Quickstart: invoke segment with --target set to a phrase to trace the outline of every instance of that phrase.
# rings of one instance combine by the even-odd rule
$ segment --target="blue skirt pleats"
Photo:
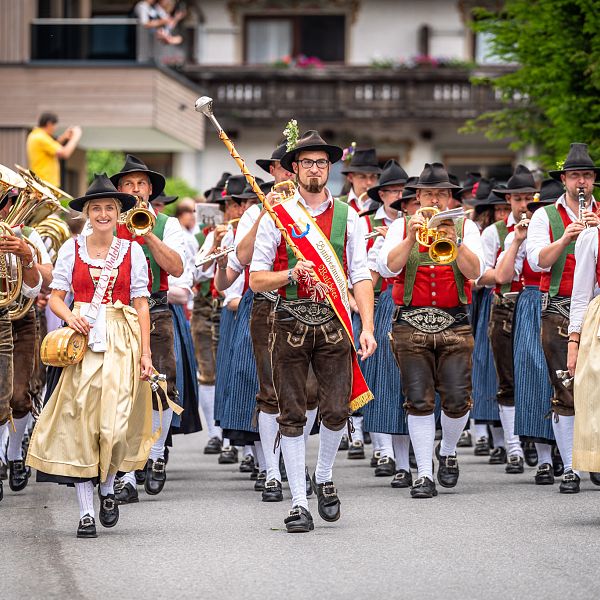
[[[219,423],[221,418],[225,399],[225,395],[229,377],[229,369],[231,349],[231,338],[235,322],[236,313],[224,307],[221,312],[219,327],[219,340],[217,349],[216,364],[215,393],[214,416],[216,422]]]

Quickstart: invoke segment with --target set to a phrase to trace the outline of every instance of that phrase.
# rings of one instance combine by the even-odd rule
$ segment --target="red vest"
[[[522,272],[521,279],[523,286],[532,286],[539,287],[541,279],[542,273],[534,271],[531,267],[526,257],[523,263],[523,268]]]
[[[516,280],[512,279],[510,286],[510,292],[518,292],[522,290],[523,285],[520,279]],[[504,221],[506,222],[508,233],[514,232],[515,224],[509,226],[507,222],[508,220],[508,216]],[[498,295],[502,295],[502,290],[500,289],[504,286],[496,285],[494,292]],[[498,250],[496,260],[497,260],[504,249],[504,243]]]
[[[74,301],[79,302],[90,303],[93,299],[95,288],[103,268],[90,266],[82,261],[79,255],[79,245],[77,241],[75,243],[75,259],[72,278],[72,284],[74,292]],[[114,303],[119,300],[125,305],[129,305],[131,300],[130,295],[131,271],[131,244],[124,257],[122,263],[113,272],[111,276],[102,302],[103,304]]]
[[[571,296],[572,291],[575,267],[576,262],[574,254],[567,254],[559,288],[557,296]],[[550,271],[541,274],[540,285],[540,291],[545,292],[549,292],[552,276]],[[563,222],[565,228],[572,222],[564,206],[560,203],[557,209]],[[554,242],[552,231],[549,224],[550,241]]]

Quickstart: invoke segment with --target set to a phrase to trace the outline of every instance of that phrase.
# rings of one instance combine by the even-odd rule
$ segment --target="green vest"
[[[405,267],[404,290],[403,302],[407,307],[411,302],[418,267],[436,264],[431,259],[428,252],[419,252],[419,243],[415,243],[412,249]],[[466,305],[468,302],[464,288],[465,282],[465,278],[454,260],[451,264],[460,302]],[[464,218],[460,218],[455,221],[455,229],[458,238],[462,237]],[[410,215],[405,218],[405,229],[407,231]]]
[[[494,223],[497,230],[500,242],[500,251],[502,252],[505,248],[505,241],[508,234],[509,233],[508,228],[504,220],[500,220]],[[503,294],[510,292],[512,284],[510,282],[501,286],[500,287],[500,293]]]
[[[161,269],[148,248],[147,244],[140,244],[141,247],[149,263],[152,275],[152,285],[151,292],[156,294],[160,289],[160,277]],[[152,231],[152,233],[158,237],[162,241],[166,224],[169,217],[159,212],[156,216],[156,224]]]
[[[552,297],[556,296],[559,290],[562,277],[566,261],[567,255],[575,253],[575,241],[572,241],[563,251],[551,268],[551,278],[549,290],[549,296]],[[547,213],[552,234],[553,241],[560,239],[564,233],[565,227],[562,219],[557,207],[554,205],[545,206],[544,209]]]

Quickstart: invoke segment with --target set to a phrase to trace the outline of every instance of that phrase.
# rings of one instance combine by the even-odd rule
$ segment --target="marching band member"
[[[139,392],[140,378],[147,379],[152,373],[147,263],[140,246],[112,236],[121,210],[128,210],[136,204],[134,196],[117,191],[107,176],[97,175],[84,196],[71,201],[69,207],[81,212],[89,219],[92,234],[68,240],[60,249],[53,276],[50,308],[72,329],[88,336],[88,347],[81,362],[64,368],[57,386],[40,416],[32,436],[26,464],[38,470],[38,479],[75,485],[79,502],[80,518],[77,537],[85,538],[96,537],[93,483],[100,482],[100,522],[105,527],[115,527],[120,516],[114,493],[114,482],[117,471],[144,467],[153,441],[149,405],[145,394]],[[71,311],[63,300],[72,288],[75,304]]]

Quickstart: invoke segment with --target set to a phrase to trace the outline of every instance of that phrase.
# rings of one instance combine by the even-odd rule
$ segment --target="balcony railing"
[[[189,65],[182,69],[185,74],[203,87],[207,94],[213,97],[221,115],[230,121],[261,122],[286,120],[291,117],[321,121],[406,119],[411,120],[446,120],[463,121],[500,106],[493,89],[487,86],[473,86],[470,81],[471,74],[468,70],[449,68],[385,69],[357,66],[333,66],[320,69],[281,69],[270,67],[219,67]]]

